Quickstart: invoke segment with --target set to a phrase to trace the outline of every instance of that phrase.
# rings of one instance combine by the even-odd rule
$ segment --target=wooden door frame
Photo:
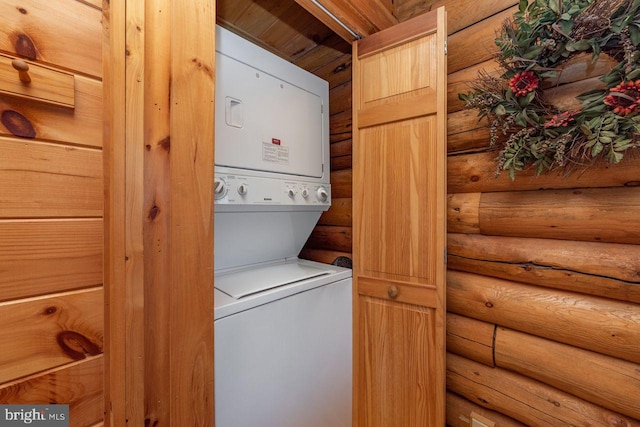
[[[147,424],[205,426],[214,425],[213,335],[213,207],[215,24],[215,0],[104,0],[103,15],[105,222],[104,229],[105,343],[105,426],[143,426]],[[153,275],[161,260],[165,274],[162,278]],[[163,373],[167,380],[158,384],[153,375]],[[157,138],[158,129],[165,129],[165,137]],[[157,234],[156,224],[160,224],[165,234]],[[162,325],[153,324],[158,319],[164,319]]]

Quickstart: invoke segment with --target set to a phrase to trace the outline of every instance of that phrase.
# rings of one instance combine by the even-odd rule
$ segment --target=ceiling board
[[[381,0],[352,0],[347,4],[350,4],[374,26],[377,31],[396,25],[398,21],[392,13],[385,5]]]
[[[345,54],[351,54],[351,45],[338,36],[337,35],[333,35],[323,43],[317,46],[305,55],[297,59],[294,63],[299,66],[311,72],[314,72],[328,63]]]
[[[244,13],[253,3],[252,1],[232,1],[227,0],[223,1],[217,1],[216,5],[216,9],[217,19],[221,19],[229,23],[234,25],[237,20],[241,18]]]
[[[331,62],[338,58],[351,53],[351,45],[340,38],[328,27],[293,0],[217,0],[217,23],[242,37],[251,41],[285,59],[311,71]]]
[[[356,40],[356,37],[354,36],[346,29],[333,19],[311,0],[295,0],[297,3],[324,24],[331,29],[339,36],[346,41],[350,43]]]
[[[237,20],[233,22],[235,26],[242,28],[256,37],[260,38],[263,33],[275,24],[279,23],[282,18],[285,14],[287,9],[290,5],[286,2],[279,2],[260,0],[253,0],[243,13]]]
[[[271,46],[275,46],[292,60],[299,56],[303,53],[311,50],[328,38],[333,35],[332,31],[316,19],[305,10],[292,1],[290,5],[277,24],[272,26],[261,34],[259,36],[263,41]]]
[[[395,0],[394,14],[401,23],[413,17],[429,11],[432,9],[433,5],[437,0]]]
[[[353,0],[349,1],[339,0],[318,0],[318,2],[341,22],[361,37],[365,37],[386,28],[388,28],[398,23],[397,18],[393,15],[394,7],[391,0]],[[314,4],[312,0],[297,0],[295,1],[334,30],[339,29],[336,33],[351,43],[355,38],[349,33],[344,31],[339,24],[328,22],[331,20],[323,10]]]
[[[289,61],[311,72],[331,73],[342,64],[350,64],[351,43],[356,39],[309,0],[217,0],[217,23],[230,30]],[[436,5],[452,3],[458,5],[453,0],[319,0],[323,6],[340,18],[348,26],[363,36],[369,35],[431,9]],[[489,3],[493,9],[503,7],[504,4],[516,0],[483,0],[481,9],[486,9],[483,3]],[[345,78],[343,72],[336,75],[329,74],[333,79],[341,80]]]

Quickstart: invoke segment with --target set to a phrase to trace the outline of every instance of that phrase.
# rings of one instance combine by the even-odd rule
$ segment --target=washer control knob
[[[306,187],[304,188],[303,188],[301,193],[302,197],[306,199],[306,197],[307,199],[309,195],[309,191]]]
[[[327,202],[329,196],[327,190],[323,187],[319,187],[317,190],[317,198],[322,202]]]
[[[227,195],[228,189],[227,184],[224,179],[220,178],[221,179],[215,179],[214,184],[214,196],[215,200],[218,200],[223,198]]]
[[[293,188],[289,188],[287,192],[287,193],[290,198],[294,198],[296,193],[295,194],[295,190]]]
[[[238,186],[237,191],[239,195],[246,195],[248,191],[248,185],[244,183],[243,183]]]

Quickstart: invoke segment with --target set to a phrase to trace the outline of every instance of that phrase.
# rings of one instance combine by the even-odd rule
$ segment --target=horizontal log
[[[0,262],[2,274],[0,274],[0,301],[10,300],[102,284],[103,223],[101,219],[80,219],[78,220],[44,220],[26,221],[8,220],[0,221]]]
[[[566,62],[562,66],[560,73],[554,78],[545,79],[543,83],[543,88],[547,89],[600,76],[610,71],[618,63],[614,59],[604,54],[600,55],[598,59],[594,61],[591,53],[581,53],[573,56]],[[575,91],[574,95],[583,91]]]
[[[335,171],[340,170],[352,169],[353,162],[351,154],[346,156],[334,157],[331,158],[330,163],[331,170]]]
[[[21,125],[16,127],[16,121],[0,120],[0,136],[24,135],[24,126],[31,127],[37,139],[69,143],[79,145],[98,147],[102,147],[102,122],[103,114],[102,91],[102,83],[97,80],[80,76],[75,76],[75,109],[71,110],[67,108],[57,107],[37,102],[31,102],[25,99],[20,99],[9,97],[0,97],[0,111],[9,111],[20,116]]]
[[[544,96],[550,99],[557,98],[565,100],[571,100],[578,94],[593,88],[588,85],[603,84],[595,78],[609,71],[617,63],[612,59],[604,54],[594,63],[591,54],[580,54],[574,56],[564,64],[561,71],[557,77],[552,79],[546,79],[543,83],[544,87],[550,90]],[[448,113],[463,110],[464,103],[458,99],[458,94],[470,91],[470,83],[476,79],[480,71],[492,75],[498,75],[502,72],[496,60],[490,60],[468,67],[453,73],[449,74],[447,90],[448,96]],[[570,83],[584,80],[588,82],[576,86],[566,85]]]
[[[568,110],[580,108],[581,104],[575,97],[579,94],[589,90],[604,87],[604,84],[596,77],[574,82],[551,88],[546,91],[545,96],[546,100],[551,104],[562,110]],[[485,119],[479,120],[477,109],[463,110],[458,110],[448,113],[448,118],[447,131],[449,135],[467,132],[480,128],[489,126],[489,122]]]
[[[609,298],[640,304],[640,285],[609,278],[594,276],[568,270],[560,270],[548,267],[543,267],[532,264],[513,264],[496,261],[489,261],[477,260],[449,254],[447,266],[449,270],[466,272],[517,281],[534,285],[570,291]]]
[[[466,110],[462,110],[450,113],[447,116],[447,132],[448,136],[466,132],[476,129],[488,129],[488,123],[486,119],[482,119],[478,116],[478,112],[475,110],[468,109]]]
[[[462,193],[512,191],[548,189],[606,187],[628,186],[629,187],[640,186],[640,178],[637,173],[640,168],[640,157],[632,156],[627,156],[618,164],[600,163],[592,166],[588,169],[576,170],[568,174],[558,171],[541,175],[537,177],[533,168],[518,172],[514,181],[510,180],[506,172],[502,172],[497,179],[495,176],[496,168],[495,158],[497,153],[491,152],[479,153],[449,156],[447,161],[448,177],[448,193]]]
[[[452,154],[469,153],[492,150],[490,143],[490,131],[488,127],[482,127],[468,131],[447,136],[447,150],[448,154]],[[497,156],[497,152],[495,152],[491,161]]]
[[[35,60],[98,77],[102,77],[102,15],[100,10],[77,1],[69,1],[61,3],[47,2],[36,0],[22,0],[19,8],[12,3],[0,2],[0,14],[3,18],[3,24],[0,28],[0,50],[31,60]]]
[[[331,202],[331,206],[329,210],[323,213],[318,222],[321,225],[326,225],[350,227],[352,226],[352,198],[333,198]]]
[[[479,204],[479,228],[481,234],[490,235],[529,237],[619,243],[640,244],[640,187],[627,188],[617,187],[615,188],[590,188],[586,189],[483,193]]]
[[[304,247],[299,255],[300,258],[319,262],[327,264],[331,264],[339,257],[346,257],[352,260],[352,255],[350,252],[328,251],[330,250],[315,249]]]
[[[478,414],[489,420],[494,422],[495,426],[504,427],[524,427],[524,424],[517,421],[498,412],[484,408],[452,392],[446,392],[446,418],[447,426],[452,427],[470,427],[472,415]]]
[[[79,148],[0,137],[0,201],[0,217],[9,218],[42,217],[97,217],[102,215],[103,202],[102,167],[102,151],[95,149]]]
[[[491,367],[495,366],[493,354],[494,342],[495,325],[452,313],[448,313],[446,317],[446,350]]]
[[[449,113],[463,110],[464,106],[464,102],[459,99],[458,95],[467,93],[472,90],[471,86],[472,82],[478,78],[480,72],[486,73],[490,75],[500,75],[502,71],[497,61],[491,59],[466,68],[465,68],[449,74],[447,78],[447,108]]]
[[[334,133],[332,132],[330,135],[330,143],[334,143],[346,140],[350,140],[352,137],[352,132],[348,131],[350,132]]]
[[[449,233],[472,233],[476,234],[480,232],[479,223],[479,206],[481,198],[481,193],[462,193],[458,194],[449,194],[447,200],[447,228]]]
[[[479,233],[484,235],[545,238],[571,240],[636,244],[640,243],[640,226],[636,218],[640,217],[640,187],[616,187],[612,188],[595,188],[564,190],[448,194],[448,231],[452,233]]]
[[[596,89],[606,89],[606,85],[596,77],[595,77],[584,80],[548,89],[545,93],[545,97],[550,104],[560,110],[575,110],[581,108],[581,102],[575,98],[576,95]]]
[[[12,382],[0,385],[0,403],[23,404],[69,404],[69,427],[83,427],[92,425],[102,419],[104,410],[103,383],[103,367],[104,357],[100,355],[69,364]]]
[[[318,225],[313,230],[306,244],[307,247],[315,249],[322,249],[343,252],[352,252],[352,227],[343,227]]]
[[[350,109],[330,116],[330,139],[331,143],[341,141],[352,138],[352,110]]]
[[[332,198],[352,198],[352,169],[338,171],[331,172],[330,177]]]
[[[594,275],[610,277],[630,282],[640,283],[640,266],[637,261],[640,257],[640,246],[620,244],[553,240],[532,238],[526,239],[519,238],[456,234],[448,234],[447,248],[450,255],[458,255],[462,257],[519,264],[530,263],[540,266],[577,271]]]
[[[491,59],[493,54],[499,50],[495,45],[496,31],[502,24],[506,20],[512,17],[517,10],[517,7],[511,7],[450,36],[448,42],[448,72],[452,73],[482,62]]]
[[[619,426],[636,427],[640,426],[640,422],[600,407],[584,400],[524,376],[499,368],[491,368],[456,355],[447,353],[447,389],[486,408],[499,412],[530,426],[552,426],[563,427],[571,425],[615,427]]]
[[[339,157],[343,156],[352,155],[352,139],[341,141],[334,143],[330,144],[330,153],[331,157]]]
[[[80,291],[75,291],[43,297],[0,303],[0,317],[4,325],[0,330],[0,342],[12,344],[4,345],[0,354],[0,383],[9,381],[53,368],[74,361],[102,353],[104,307],[103,288],[99,287]]]
[[[535,335],[636,363],[640,363],[640,353],[637,346],[640,341],[640,305],[534,286],[463,272],[447,271],[447,309],[451,312]]]
[[[640,304],[640,267],[637,261],[640,257],[640,246],[634,245],[543,239],[487,236],[449,233],[447,244],[449,269],[458,270],[538,285],[621,300]]]
[[[343,112],[352,109],[352,87],[351,80],[345,83],[332,89],[329,93],[329,110],[331,115]]]
[[[496,330],[495,353],[495,365],[522,374],[618,413],[640,420],[640,406],[637,401],[640,394],[640,364],[625,361],[527,334],[500,327]]]
[[[350,53],[341,55],[314,71],[315,75],[329,82],[329,89],[332,89],[352,80],[352,57]]]

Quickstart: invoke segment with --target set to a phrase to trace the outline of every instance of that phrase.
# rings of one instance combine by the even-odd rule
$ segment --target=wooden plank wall
[[[640,344],[640,222],[636,220],[640,211],[640,158],[630,158],[615,166],[602,165],[588,171],[537,177],[525,171],[512,182],[505,173],[494,179],[495,155],[488,147],[488,129],[477,120],[475,111],[465,111],[456,94],[465,91],[479,69],[495,70],[491,55],[495,34],[501,23],[515,11],[516,0],[495,0],[471,3],[463,0],[405,1],[395,9],[401,21],[441,5],[447,6],[449,22],[448,145],[448,303],[447,424],[453,426],[468,426],[472,412],[504,426],[640,425]],[[333,206],[321,219],[300,256],[329,263],[337,256],[351,254],[351,128],[349,60],[347,56],[318,73],[331,81],[331,142]],[[559,87],[549,94],[565,104],[593,83],[608,65],[604,60],[594,65],[581,58],[566,69]]]
[[[29,404],[68,403],[70,407],[70,426],[86,426],[100,423],[103,418],[103,262],[102,98],[102,31],[100,3],[74,0],[0,2],[0,53],[75,74],[75,109],[50,106],[40,102],[2,96],[0,100],[0,305],[0,403]],[[35,136],[27,138],[18,136],[24,128],[32,129]]]
[[[214,108],[215,0],[195,0],[185,4],[168,0],[128,0],[124,2],[105,2],[105,108],[105,176],[106,186],[105,219],[107,240],[105,246],[105,277],[107,330],[105,334],[106,352],[105,423],[112,426],[181,425],[213,426],[214,422],[213,311],[213,222]]]

